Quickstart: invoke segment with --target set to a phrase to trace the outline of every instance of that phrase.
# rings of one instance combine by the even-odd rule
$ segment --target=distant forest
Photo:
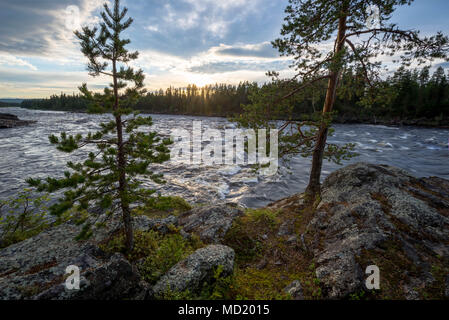
[[[441,66],[431,75],[428,67],[421,69],[410,70],[402,68],[383,81],[382,86],[388,95],[381,103],[377,102],[370,108],[362,107],[360,103],[362,98],[360,84],[357,80],[357,74],[348,69],[342,76],[342,93],[338,96],[335,106],[337,113],[336,122],[352,122],[383,123],[388,122],[410,124],[437,125],[449,125],[449,77]],[[264,84],[261,88],[257,83],[243,82],[238,85],[218,84],[201,87],[190,85],[184,88],[171,88],[148,93],[133,107],[145,113],[215,116],[227,117],[242,113],[242,105],[250,104],[250,94],[256,94],[266,86],[272,86],[273,84]],[[36,109],[72,111],[86,111],[87,103],[81,96],[62,94],[58,96],[54,95],[49,98],[25,100],[20,105],[25,108]],[[308,90],[304,98],[298,99],[293,111],[293,116],[300,119],[302,114],[308,114],[321,109],[324,102],[326,82]]]

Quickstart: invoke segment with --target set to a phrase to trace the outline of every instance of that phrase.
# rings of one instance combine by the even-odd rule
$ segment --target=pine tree
[[[280,148],[285,150],[287,154],[298,153],[304,156],[312,155],[312,166],[306,194],[312,201],[320,192],[320,180],[323,158],[337,162],[348,156],[351,150],[351,145],[340,147],[326,143],[330,127],[332,114],[343,72],[347,68],[352,67],[356,70],[361,70],[367,88],[362,99],[365,104],[373,104],[380,95],[378,90],[382,82],[380,77],[382,64],[379,56],[392,56],[402,51],[401,62],[408,67],[413,60],[422,63],[429,59],[440,58],[447,58],[449,49],[447,37],[440,33],[430,37],[420,37],[418,30],[400,30],[395,24],[389,23],[392,14],[398,6],[412,4],[413,0],[290,0],[285,11],[287,15],[281,31],[281,37],[272,43],[283,56],[293,57],[295,76],[290,79],[279,79],[277,72],[269,72],[277,89],[270,92],[263,92],[263,97],[255,97],[251,106],[247,106],[240,122],[244,125],[255,125],[266,122],[281,109],[287,110],[301,99],[305,88],[327,79],[327,88],[320,121],[297,123],[290,120],[280,125],[280,133],[285,135],[280,141]],[[374,22],[369,9],[374,7],[378,9],[378,27],[368,22]],[[304,125],[315,128],[304,133]]]
[[[97,205],[110,215],[116,211],[121,212],[126,236],[126,247],[129,252],[133,246],[133,235],[131,206],[144,206],[155,191],[142,188],[139,177],[146,176],[158,183],[162,182],[161,176],[150,170],[151,163],[160,163],[169,159],[168,140],[161,140],[156,133],[138,129],[143,126],[148,127],[152,125],[152,118],[139,116],[137,112],[133,112],[132,107],[145,92],[143,71],[124,66],[138,58],[138,52],[129,52],[125,47],[131,40],[121,38],[121,33],[129,27],[133,21],[131,18],[125,19],[127,8],[120,9],[120,0],[116,0],[112,12],[106,3],[101,16],[103,21],[95,28],[84,27],[81,31],[74,32],[80,41],[82,51],[89,61],[87,67],[90,75],[94,77],[105,75],[113,78],[110,87],[105,88],[103,93],[96,93],[89,91],[85,83],[79,88],[85,99],[90,102],[88,111],[92,113],[111,113],[113,118],[109,123],[101,123],[101,130],[84,136],[61,133],[60,137],[50,136],[50,142],[56,145],[58,150],[69,153],[86,146],[95,146],[97,151],[89,153],[88,158],[82,163],[67,162],[69,170],[62,179],[48,178],[44,181],[29,178],[28,183],[41,191],[53,192],[61,189],[65,190],[64,195],[57,204],[50,207],[50,212],[58,216],[71,209],[87,212],[87,208]],[[92,232],[90,224],[85,223],[81,236],[87,236]]]

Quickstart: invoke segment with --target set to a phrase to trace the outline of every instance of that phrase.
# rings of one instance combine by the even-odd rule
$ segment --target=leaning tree
[[[438,58],[447,59],[449,49],[448,38],[440,32],[434,35],[421,37],[418,30],[402,29],[390,22],[392,14],[399,6],[412,4],[412,0],[289,0],[280,38],[272,42],[273,46],[278,49],[281,55],[291,57],[293,62],[294,77],[280,80],[278,72],[268,72],[273,79],[272,83],[259,89],[250,97],[252,103],[244,107],[244,113],[236,120],[245,127],[277,126],[280,132],[279,143],[279,151],[281,156],[300,154],[305,157],[312,156],[312,165],[306,194],[308,199],[313,200],[320,191],[320,180],[323,158],[338,163],[355,155],[352,151],[354,146],[350,144],[342,146],[327,143],[335,99],[341,90],[342,78],[346,70],[351,69],[364,81],[360,89],[363,96],[362,101],[367,105],[388,97],[382,89],[381,77],[385,72],[385,57],[392,62],[407,66],[415,62],[418,64]],[[325,85],[326,94],[323,109],[318,118],[313,117],[296,122],[291,113],[295,105],[306,99],[314,86],[322,87],[324,81],[328,81]],[[274,124],[269,120],[276,119],[285,120]]]
[[[144,85],[144,75],[142,70],[134,70],[128,63],[138,58],[138,52],[130,52],[124,47],[130,43],[130,39],[124,39],[120,36],[134,21],[130,18],[125,19],[127,8],[120,9],[119,0],[115,0],[113,11],[105,4],[101,16],[103,21],[97,26],[92,28],[86,27],[74,33],[80,41],[82,52],[88,59],[87,69],[92,77],[103,76],[112,78],[112,82],[102,93],[89,91],[85,83],[80,87],[80,91],[90,103],[88,112],[98,114],[107,113],[112,115],[110,122],[100,124],[101,129],[94,133],[69,135],[64,132],[58,137],[50,135],[50,143],[57,145],[58,150],[70,153],[83,147],[92,147],[85,161],[77,163],[71,162],[67,163],[69,169],[62,178],[48,178],[44,181],[37,179],[28,179],[29,183],[40,191],[54,192],[60,190],[64,190],[64,196],[54,205],[50,207],[50,212],[58,216],[74,208],[78,212],[92,212],[89,207],[101,207],[100,212],[111,216],[115,212],[121,212],[126,238],[126,247],[129,252],[133,246],[132,207],[146,206],[155,190],[141,188],[141,177],[146,176],[158,183],[162,182],[161,176],[151,171],[150,164],[160,163],[169,159],[169,151],[167,145],[171,143],[169,139],[162,139],[154,132],[150,132],[148,127],[152,125],[152,117],[142,117],[131,108],[145,92]],[[92,232],[91,223],[86,222],[80,236],[86,237]]]

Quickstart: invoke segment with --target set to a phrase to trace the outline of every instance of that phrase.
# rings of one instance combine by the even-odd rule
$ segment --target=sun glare
[[[187,78],[189,84],[194,84],[198,87],[202,87],[206,85],[214,83],[214,82],[209,76],[201,74],[189,74]]]

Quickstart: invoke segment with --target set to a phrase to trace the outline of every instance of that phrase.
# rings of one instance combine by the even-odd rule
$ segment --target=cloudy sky
[[[281,58],[269,43],[279,35],[287,0],[122,0],[122,4],[129,8],[129,14],[135,21],[127,35],[132,41],[130,48],[140,50],[140,59],[134,63],[145,70],[146,76],[146,86],[151,90],[172,86],[185,86],[188,82],[200,85],[217,82],[236,83],[243,80],[263,82],[267,80],[264,73],[268,70],[277,70],[288,74],[289,60]],[[87,82],[91,88],[99,88],[109,83],[108,79],[90,78],[85,71],[85,60],[79,50],[79,46],[71,30],[80,25],[95,23],[104,0],[0,0],[0,97],[44,97],[52,94],[77,92],[77,87],[83,82]],[[416,0],[411,7],[401,8],[392,19],[407,28],[419,28],[425,35],[440,30],[449,35],[449,0]]]

